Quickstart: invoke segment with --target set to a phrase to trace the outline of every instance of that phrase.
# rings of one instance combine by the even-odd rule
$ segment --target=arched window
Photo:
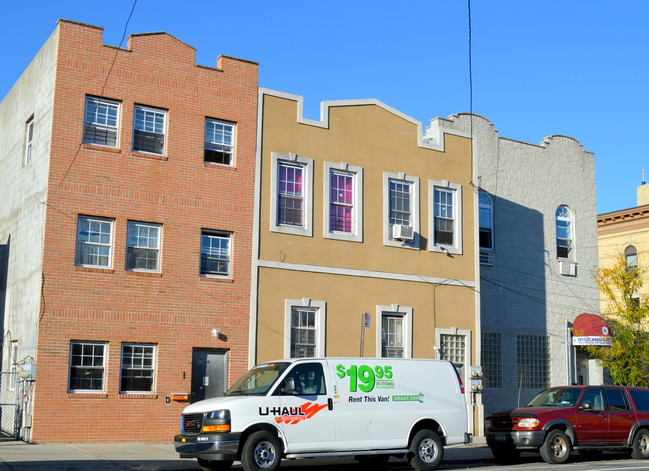
[[[557,258],[562,259],[573,259],[573,221],[572,214],[566,205],[560,205],[556,211],[556,236]]]
[[[491,197],[486,192],[480,191],[479,194],[479,245],[481,250],[493,250],[494,246],[493,215],[493,203]]]
[[[633,245],[629,245],[624,252],[626,263],[627,270],[636,270],[638,266],[637,249]]]

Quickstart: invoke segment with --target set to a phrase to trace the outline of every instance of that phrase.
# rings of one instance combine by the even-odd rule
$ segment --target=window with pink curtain
[[[331,171],[330,176],[330,206],[329,210],[330,224],[329,228],[331,232],[340,232],[351,233],[353,230],[353,174],[337,171]]]
[[[304,198],[303,181],[304,167],[300,165],[291,164],[284,162],[280,162],[278,172],[279,177],[278,188],[278,224],[284,225],[299,226],[303,226],[303,202]]]

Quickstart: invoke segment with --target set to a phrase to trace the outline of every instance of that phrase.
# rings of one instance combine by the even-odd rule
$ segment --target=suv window
[[[649,391],[643,390],[630,389],[629,391],[637,410],[645,412],[649,410]]]
[[[608,401],[608,410],[613,411],[626,411],[630,410],[630,406],[623,390],[621,389],[607,389]]]
[[[600,388],[593,388],[585,391],[580,402],[580,408],[583,408],[586,403],[590,404],[590,410],[597,411],[601,411],[605,410],[604,390]]]

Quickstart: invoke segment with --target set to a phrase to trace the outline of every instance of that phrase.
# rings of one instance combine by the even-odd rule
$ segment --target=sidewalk
[[[52,444],[29,444],[18,441],[4,441],[0,442],[0,471],[201,471],[194,459],[180,459],[172,444],[130,443],[74,443]],[[467,446],[452,446],[445,449],[444,463],[476,463],[492,460],[492,455],[484,443],[477,443]],[[329,458],[316,460],[300,460],[284,461],[279,469],[301,468],[332,469],[358,468],[353,458]],[[240,465],[237,461],[232,470],[242,470]]]

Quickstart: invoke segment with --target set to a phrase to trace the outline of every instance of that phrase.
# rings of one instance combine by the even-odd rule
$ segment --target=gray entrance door
[[[191,403],[208,398],[221,396],[227,388],[228,380],[227,376],[228,372],[228,351],[215,349],[195,349],[193,353],[192,366],[191,393]]]

